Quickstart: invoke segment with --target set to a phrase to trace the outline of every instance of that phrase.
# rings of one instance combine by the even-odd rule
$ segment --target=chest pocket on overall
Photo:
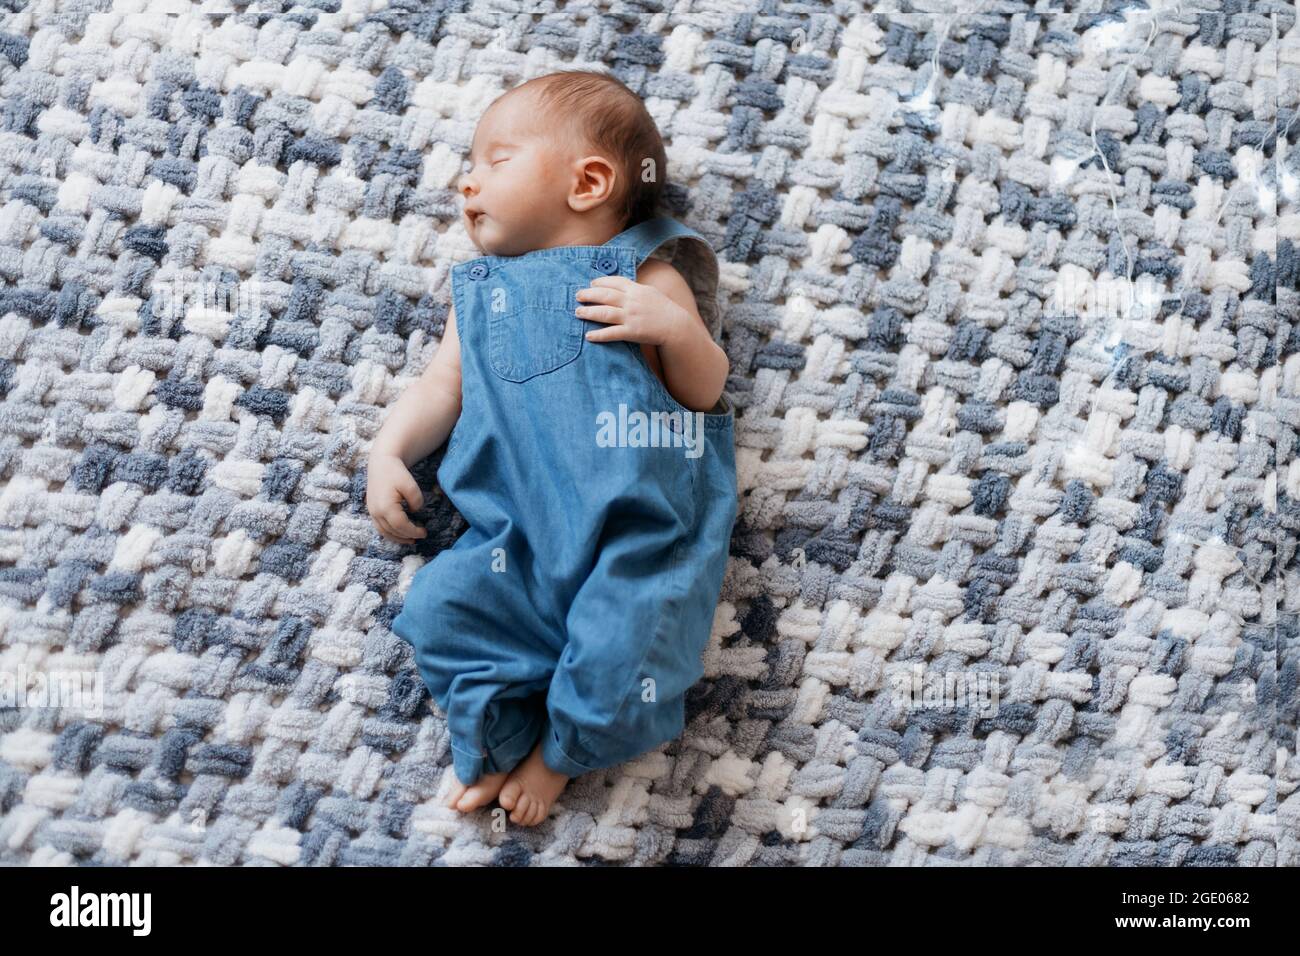
[[[584,286],[580,284],[524,284],[505,277],[497,284],[488,279],[486,303],[488,317],[489,363],[495,374],[508,381],[520,382],[554,371],[575,360],[581,352],[587,325],[575,312],[580,304],[575,295]]]

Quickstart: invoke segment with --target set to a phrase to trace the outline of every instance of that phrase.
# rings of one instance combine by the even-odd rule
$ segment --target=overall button
[[[617,261],[614,257],[606,255],[597,259],[594,264],[596,269],[601,272],[608,275],[617,271],[618,265]]]
[[[473,263],[468,270],[468,275],[473,279],[480,280],[486,277],[489,272],[488,267],[482,263]]]

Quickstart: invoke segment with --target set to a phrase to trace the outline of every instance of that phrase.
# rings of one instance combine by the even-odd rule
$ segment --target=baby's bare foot
[[[498,773],[482,774],[473,784],[467,786],[456,779],[444,806],[463,812],[469,812],[490,802],[498,796],[508,776],[507,771]]]
[[[524,761],[515,767],[500,790],[498,801],[502,807],[511,811],[510,820],[518,825],[535,826],[546,819],[555,800],[563,790],[570,778],[546,766],[542,758],[542,750],[540,742]]]

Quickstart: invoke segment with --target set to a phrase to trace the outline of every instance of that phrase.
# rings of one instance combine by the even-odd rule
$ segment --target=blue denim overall
[[[684,728],[684,696],[701,674],[737,511],[732,405],[726,394],[708,415],[680,406],[650,369],[637,342],[586,342],[584,333],[607,325],[578,317],[576,293],[601,274],[636,278],[639,264],[672,239],[679,267],[697,289],[700,312],[717,338],[717,260],[702,235],[663,216],[631,227],[602,245],[546,248],[515,257],[483,256],[452,267],[452,291],[461,349],[462,409],[437,476],[441,487],[469,525],[463,536],[416,572],[391,630],[414,647],[417,669],[448,722],[455,773],[463,783],[513,768],[541,739],[543,761],[569,777],[624,762],[678,736]]]

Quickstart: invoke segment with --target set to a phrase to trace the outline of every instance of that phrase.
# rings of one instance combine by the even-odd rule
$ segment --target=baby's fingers
[[[622,309],[613,306],[588,304],[575,309],[575,314],[581,319],[609,324],[624,322],[625,314]]]
[[[629,288],[617,286],[615,282],[627,282],[621,277],[602,276],[595,278],[589,286],[578,290],[576,296],[579,302],[615,305],[621,304]]]
[[[394,505],[385,512],[385,516],[392,531],[397,535],[414,539],[425,537],[427,532],[423,529],[416,526],[405,512],[401,509],[400,505]]]
[[[620,324],[608,326],[587,332],[585,336],[586,340],[592,342],[606,342],[627,340],[630,338],[624,326]]]
[[[412,510],[417,510],[423,505],[423,496],[418,484],[408,472],[405,480],[400,482],[397,489],[402,498],[406,501]]]
[[[375,516],[374,520],[381,537],[393,543],[401,545],[409,545],[414,543],[413,539],[406,538],[393,531],[387,520],[380,516]]]

